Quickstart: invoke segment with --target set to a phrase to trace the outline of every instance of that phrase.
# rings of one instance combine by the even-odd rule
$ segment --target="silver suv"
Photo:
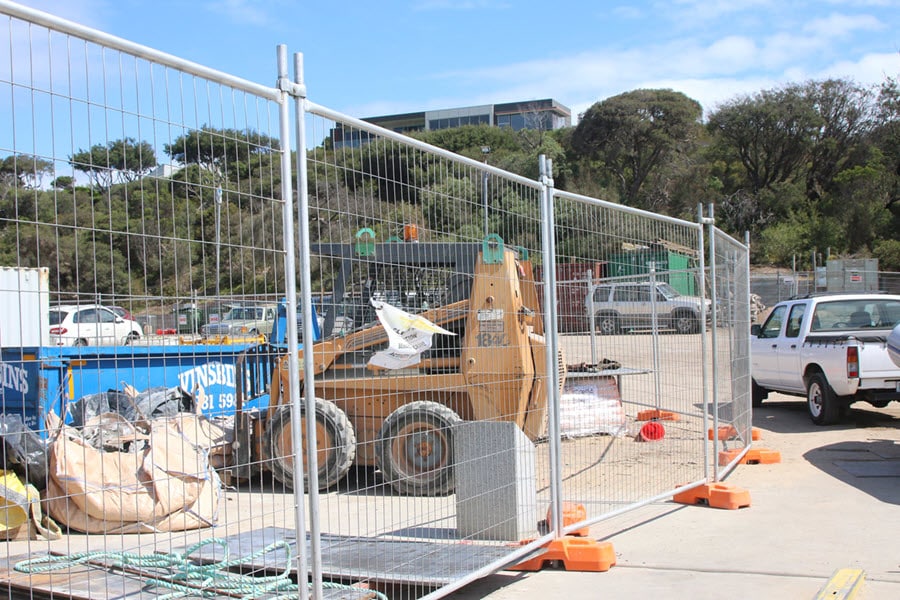
[[[273,304],[263,305],[244,305],[234,306],[225,314],[223,319],[214,323],[209,323],[201,327],[201,335],[205,337],[220,336],[256,336],[260,335],[268,337],[271,333],[277,314],[277,305]]]
[[[704,314],[703,310],[704,300],[698,297],[681,295],[672,286],[665,282],[617,282],[600,284],[594,287],[593,295],[587,297],[585,311],[588,316],[592,307],[594,312],[594,326],[599,333],[608,335],[617,333],[624,330],[652,328],[654,308],[656,313],[658,329],[671,329],[683,334],[699,332],[701,319]],[[705,300],[707,310],[711,305],[710,300]]]

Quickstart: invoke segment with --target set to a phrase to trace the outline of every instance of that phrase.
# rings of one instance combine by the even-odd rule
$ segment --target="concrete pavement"
[[[750,491],[752,507],[735,511],[662,502],[596,525],[591,530],[592,537],[613,543],[618,564],[603,574],[547,569],[534,573],[502,572],[469,585],[450,596],[456,600],[529,598],[533,597],[575,600],[602,598],[781,599],[814,598],[839,568],[864,569],[865,579],[855,598],[869,600],[900,598],[900,406],[896,403],[878,410],[865,403],[856,404],[844,424],[819,428],[810,422],[803,399],[774,394],[754,414],[754,425],[763,435],[754,447],[780,451],[782,463],[739,466],[724,482]]]

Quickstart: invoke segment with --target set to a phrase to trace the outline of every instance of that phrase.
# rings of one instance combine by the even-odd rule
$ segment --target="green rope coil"
[[[15,571],[33,574],[65,569],[92,562],[102,562],[114,567],[138,569],[143,572],[150,570],[167,571],[156,576],[148,576],[144,578],[148,585],[172,590],[172,593],[161,596],[157,600],[172,600],[197,595],[209,598],[219,597],[223,592],[229,595],[238,595],[249,600],[265,596],[274,597],[295,597],[300,587],[290,579],[292,553],[290,545],[284,541],[277,541],[247,556],[229,559],[230,550],[227,541],[217,538],[211,538],[190,546],[182,553],[144,555],[125,551],[118,552],[100,551],[76,553],[63,556],[47,556],[21,561],[14,565]],[[263,576],[245,575],[228,571],[230,568],[244,564],[264,555],[282,549],[286,555],[283,569],[277,575]],[[188,557],[207,545],[218,545],[224,552],[224,559],[208,564],[197,564]],[[326,582],[324,587],[336,589],[357,589],[350,586]],[[376,591],[366,589],[380,600],[387,600],[386,596]]]

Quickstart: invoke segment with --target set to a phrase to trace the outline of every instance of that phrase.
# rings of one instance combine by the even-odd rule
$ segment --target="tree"
[[[97,144],[86,150],[81,149],[69,158],[69,162],[75,169],[84,173],[89,177],[93,185],[102,190],[108,189],[112,184],[134,181],[154,168],[157,164],[154,149],[146,142],[136,142],[133,138],[128,137],[110,142],[105,145]]]
[[[33,155],[18,154],[5,157],[0,163],[0,185],[12,187],[19,186],[24,188],[33,189],[39,187],[43,177],[52,171],[53,166],[52,162]]]
[[[861,162],[864,150],[863,141],[873,125],[874,106],[871,93],[845,80],[829,80],[821,82],[808,82],[804,88],[804,95],[820,118],[820,126],[814,134],[806,180],[807,194],[811,200],[819,199],[834,188],[834,177],[845,168]]]
[[[808,100],[802,88],[795,85],[779,90],[764,91],[752,96],[739,98],[726,104],[709,117],[708,127],[718,146],[737,157],[744,169],[747,184],[751,192],[755,193],[776,183],[783,183],[798,175],[798,171],[811,158],[813,143],[823,126],[823,120]]]
[[[75,185],[75,179],[70,176],[59,176],[52,180],[51,184],[53,188],[61,190],[70,190],[74,189]]]
[[[257,164],[262,157],[267,157],[280,148],[278,140],[252,130],[242,131],[231,129],[218,129],[205,126],[199,130],[192,130],[186,134],[175,139],[172,144],[164,144],[164,151],[175,161],[185,164],[196,164],[213,174],[218,183],[226,179],[236,182],[247,176],[248,170]]]
[[[698,102],[679,92],[662,89],[653,90],[643,89],[622,94],[594,104],[582,117],[572,136],[572,145],[575,150],[601,162],[600,168],[609,171],[616,179],[621,202],[630,205],[640,205],[642,188],[653,171],[678,154],[691,152],[698,137],[702,108]]]
[[[890,173],[890,190],[886,199],[886,208],[893,212],[896,220],[900,221],[900,79],[894,78],[887,78],[882,84],[878,93],[876,125],[870,136],[870,140],[878,147],[883,154],[887,172]]]

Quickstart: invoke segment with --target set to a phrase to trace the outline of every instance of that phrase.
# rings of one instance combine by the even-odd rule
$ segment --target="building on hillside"
[[[399,133],[440,130],[468,125],[489,125],[499,127],[508,127],[516,131],[524,129],[541,130],[551,130],[571,126],[571,112],[569,108],[552,99],[537,100],[485,105],[371,117],[362,120]],[[368,133],[354,128],[345,128],[339,123],[330,133],[335,148],[347,146],[355,147],[368,140]]]

